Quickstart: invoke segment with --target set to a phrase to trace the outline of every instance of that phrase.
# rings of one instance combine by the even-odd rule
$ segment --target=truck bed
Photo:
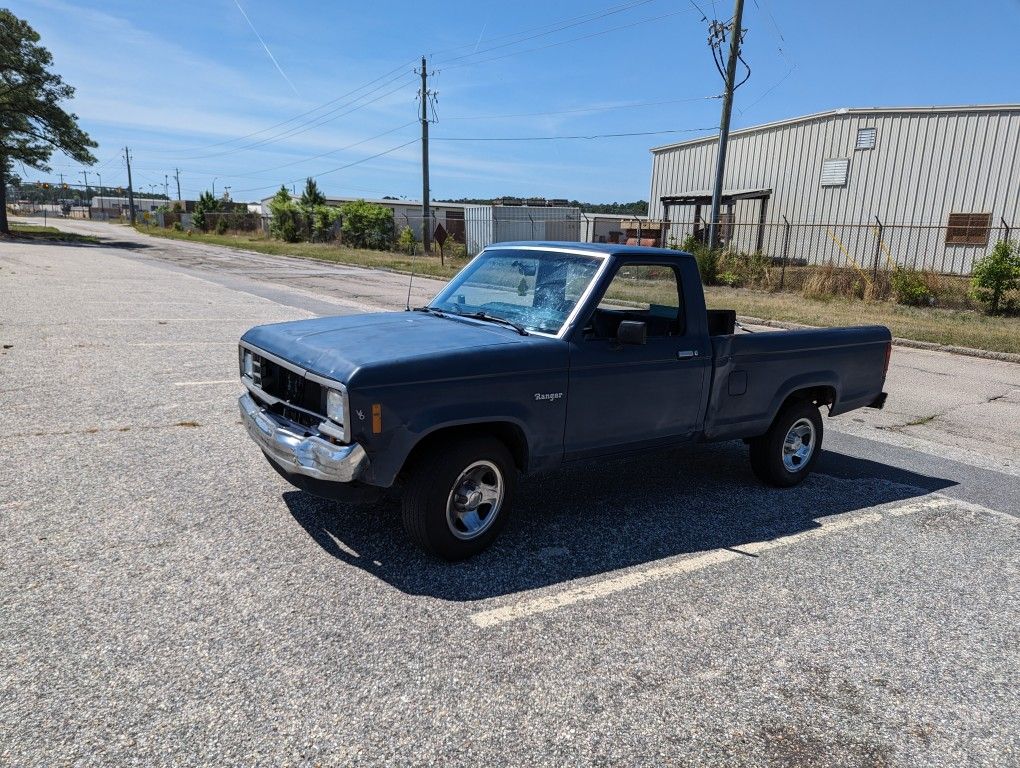
[[[704,428],[705,439],[714,440],[753,437],[766,432],[780,404],[794,391],[812,388],[816,389],[818,402],[829,406],[831,416],[878,402],[881,394],[891,341],[890,331],[881,325],[856,327],[713,335],[711,339],[714,361]]]

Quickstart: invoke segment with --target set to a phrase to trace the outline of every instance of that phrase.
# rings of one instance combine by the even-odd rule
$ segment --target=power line
[[[199,155],[180,157],[179,160],[198,160],[231,155],[241,152],[259,148],[306,132],[320,126],[351,114],[395,93],[408,87],[411,83],[405,82],[390,90],[385,92],[366,102],[359,104],[354,103],[372,94],[363,94],[352,101],[327,112],[303,124],[298,125],[274,135],[261,139],[250,144],[222,151]],[[401,75],[389,81],[383,85],[387,85],[407,75]]]
[[[653,1],[651,0],[642,0],[638,2],[631,2],[598,10],[525,29],[510,33],[489,38],[488,43],[515,38],[523,38],[516,42],[522,42],[558,31],[561,25],[572,22],[586,23],[578,20],[594,21],[622,10]],[[427,55],[431,58],[450,52],[462,50],[470,46],[466,44],[462,44],[432,51]],[[476,44],[471,55],[478,53]],[[543,33],[539,30],[549,30]]]
[[[417,119],[383,132],[336,149],[323,153],[272,167],[250,172],[253,174],[259,174],[266,173],[284,168],[319,159],[344,151],[348,150],[384,136],[394,133],[417,123]],[[228,176],[232,174],[225,173],[221,175]]]
[[[717,130],[718,126],[684,129],[674,129],[654,131],[628,132],[582,135],[544,136],[512,137],[433,137],[433,141],[473,141],[482,142],[486,141],[495,142],[503,141],[510,142],[539,141],[568,140],[593,140],[598,139],[688,133]]]
[[[285,120],[241,136],[195,147],[181,149],[180,152],[195,152],[245,140],[290,124],[339,102],[407,68],[414,63],[413,60],[407,60],[382,75],[336,97]]]
[[[399,150],[413,144],[418,143],[419,139],[417,137],[409,141],[378,153],[344,165],[307,177],[289,180],[281,183],[284,185],[297,183],[306,179],[304,178],[317,178],[356,166]],[[259,187],[235,190],[235,194],[259,191],[272,188],[276,186],[276,184]]]
[[[553,116],[594,112],[599,112],[683,103],[690,103],[705,100],[713,100],[720,99],[722,95],[713,95],[698,97],[646,102],[632,102],[623,104],[596,106],[566,110],[508,114],[445,117],[443,122],[454,121],[486,120],[493,119],[507,119],[527,117],[536,117]]]
[[[446,60],[439,65],[444,66],[450,63],[511,46],[549,35],[559,31],[601,20],[608,17],[649,3],[654,0],[638,0],[619,6],[615,6],[604,11],[590,13],[574,19],[569,19],[564,22],[554,22],[547,31],[513,40]],[[527,32],[512,36],[517,37]]]
[[[519,50],[480,60],[457,63],[444,67],[448,69],[483,64],[513,56],[541,51],[554,47],[617,32],[621,30],[647,24],[684,13],[686,11],[678,10],[657,16],[640,20],[627,24],[618,25],[607,29],[532,48]],[[440,62],[440,68],[445,66]]]
[[[779,26],[770,10],[766,8],[764,12],[768,17],[771,23],[774,33],[778,39],[777,45],[777,49],[781,57],[789,63],[787,55],[784,49],[785,39]],[[758,0],[754,0],[755,7],[760,12],[764,11],[759,3]]]

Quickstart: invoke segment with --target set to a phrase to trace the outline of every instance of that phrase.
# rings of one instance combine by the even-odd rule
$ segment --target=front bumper
[[[238,400],[243,422],[250,436],[273,462],[287,472],[325,481],[347,483],[356,481],[367,467],[369,462],[366,452],[360,444],[338,445],[314,435],[307,435],[306,429],[263,408],[246,392]]]

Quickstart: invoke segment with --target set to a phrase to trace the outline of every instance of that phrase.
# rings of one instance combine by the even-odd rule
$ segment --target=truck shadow
[[[364,569],[403,592],[457,601],[478,600],[534,589],[683,554],[730,547],[791,535],[818,527],[817,519],[928,494],[956,483],[833,452],[824,453],[814,474],[798,487],[784,490],[764,487],[750,473],[743,444],[729,443],[575,467],[521,481],[512,516],[492,548],[464,563],[448,564],[421,553],[403,534],[398,505],[389,502],[367,507],[338,504],[295,490],[282,495],[293,517],[326,552],[346,563]]]

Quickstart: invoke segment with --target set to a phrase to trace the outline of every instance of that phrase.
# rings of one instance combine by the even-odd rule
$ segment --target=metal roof
[[[774,191],[770,188],[757,188],[729,189],[724,188],[721,194],[722,199],[738,200],[769,197]],[[708,199],[712,199],[712,190],[697,190],[695,191],[685,191],[680,193],[662,196],[659,200],[670,201]]]
[[[875,107],[839,108],[737,129],[731,130],[730,137],[794,124],[847,115],[936,114],[978,112],[990,113],[999,112],[1020,112],[1020,104],[995,104],[989,105],[925,106],[897,107]],[[718,141],[718,134],[651,147],[650,151],[654,153],[672,149],[677,147]]]

